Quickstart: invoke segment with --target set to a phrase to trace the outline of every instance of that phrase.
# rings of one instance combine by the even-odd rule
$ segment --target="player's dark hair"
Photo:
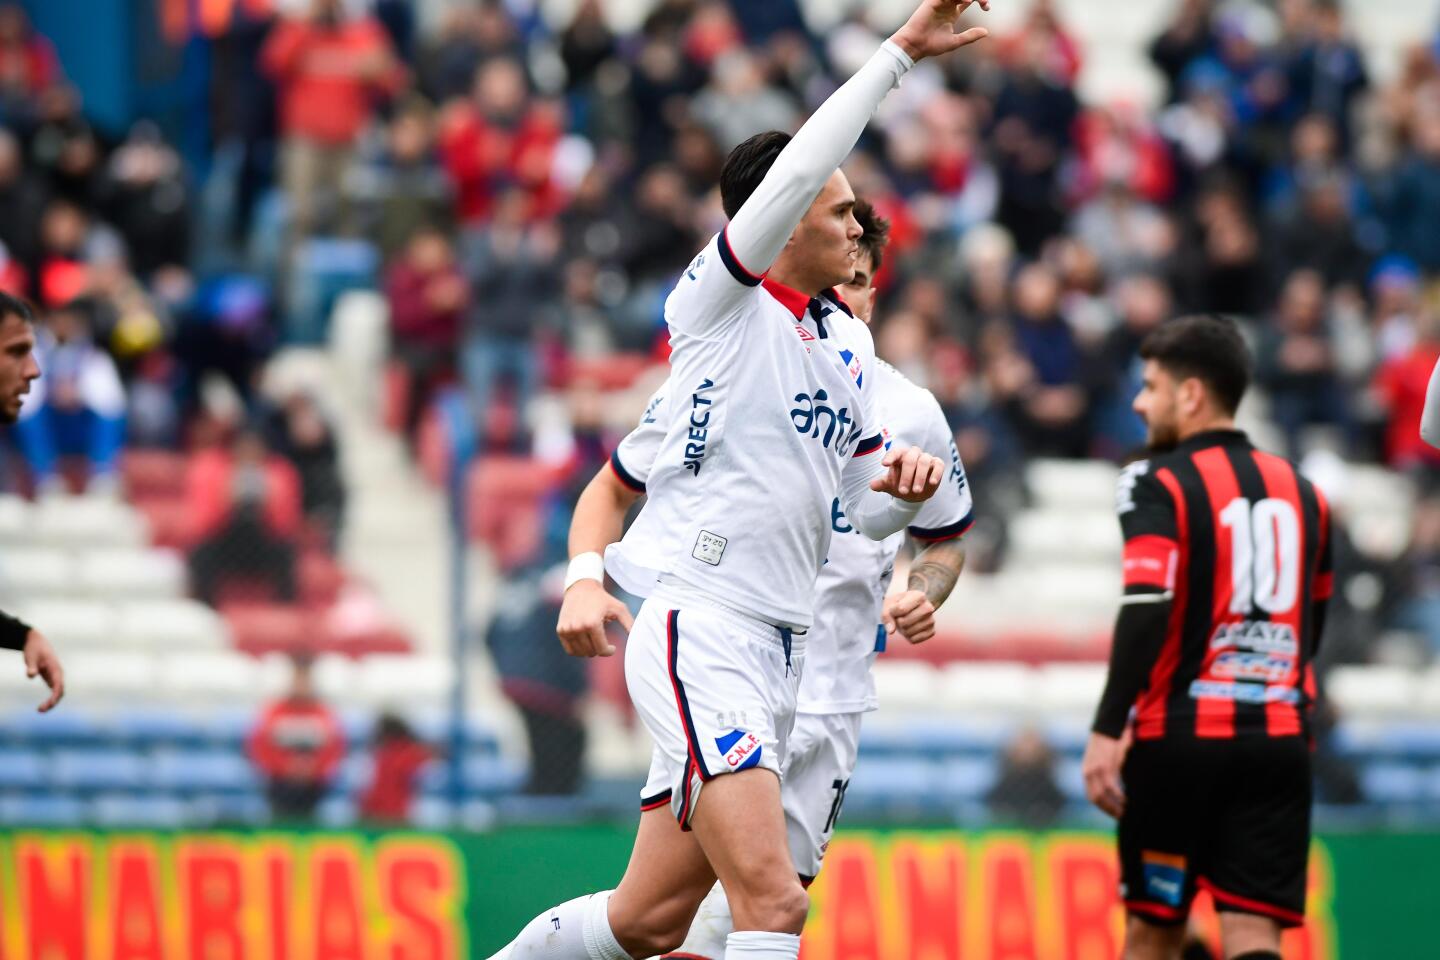
[[[763,180],[778,156],[791,139],[791,135],[778,131],[769,131],[752,136],[735,147],[727,157],[720,175],[720,185],[722,204],[727,218],[733,218]]]
[[[0,323],[8,316],[16,316],[26,323],[33,324],[35,319],[34,310],[27,302],[11,294],[0,291]]]
[[[1141,344],[1140,357],[1146,360],[1154,360],[1180,379],[1197,378],[1205,384],[1225,412],[1234,415],[1250,382],[1251,361],[1249,351],[1234,320],[1213,313],[1181,317],[1167,322],[1150,333]]]
[[[871,203],[859,198],[854,205],[853,213],[863,232],[859,240],[860,249],[871,258],[871,279],[880,272],[883,261],[883,252],[889,240],[890,221],[879,215]]]

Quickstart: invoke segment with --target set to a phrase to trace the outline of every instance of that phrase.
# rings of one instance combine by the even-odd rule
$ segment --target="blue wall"
[[[119,136],[127,129],[135,111],[137,82],[134,61],[134,19],[142,13],[150,15],[149,4],[136,0],[21,0],[36,28],[54,43],[66,75],[81,90],[86,116],[105,133]]]

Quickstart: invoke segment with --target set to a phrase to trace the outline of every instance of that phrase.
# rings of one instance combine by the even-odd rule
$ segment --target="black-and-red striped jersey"
[[[1117,490],[1117,507],[1124,537],[1125,604],[1165,604],[1169,617],[1153,626],[1164,633],[1162,644],[1146,643],[1148,668],[1133,707],[1136,738],[1225,738],[1254,735],[1278,737],[1304,734],[1316,692],[1313,665],[1324,606],[1332,591],[1329,508],[1323,496],[1289,461],[1255,448],[1241,431],[1214,431],[1191,437],[1170,452],[1125,468]]]

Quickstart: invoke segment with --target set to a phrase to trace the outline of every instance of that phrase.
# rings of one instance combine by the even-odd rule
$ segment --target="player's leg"
[[[1204,874],[1200,884],[1210,891],[1221,917],[1222,942],[1226,958],[1246,957],[1250,960],[1279,956],[1282,930],[1303,923],[1310,837],[1311,791],[1311,755],[1303,737],[1252,738],[1234,743],[1226,780],[1233,785],[1222,812],[1215,860]]]
[[[1226,960],[1280,960],[1280,944],[1282,928],[1278,921],[1263,916],[1228,911],[1220,913],[1222,943]]]
[[[808,912],[809,900],[791,861],[781,803],[780,778],[773,770],[756,768],[717,778],[708,782],[691,818],[692,827],[727,894],[735,929],[727,939],[726,960],[741,956],[779,960],[798,957],[800,934]]]
[[[806,887],[817,874],[858,754],[858,736],[861,714],[830,715],[798,714],[787,745],[783,766],[781,795],[792,862]],[[722,885],[717,884],[700,906],[681,947],[668,956],[669,960],[723,960],[727,937],[735,928],[729,902]]]
[[[686,738],[676,714],[665,659],[665,611],[648,602],[637,617],[627,645],[625,668],[630,695],[656,744],[651,770],[642,798],[652,799],[642,814],[630,862],[617,889],[572,899],[538,915],[493,960],[626,960],[633,957],[651,957],[679,944],[698,904],[716,880],[694,835],[681,830],[669,798],[673,795],[687,796],[690,777]]]
[[[1127,919],[1123,960],[1179,960],[1185,936],[1185,926],[1184,922],[1167,924],[1159,923],[1132,913]]]
[[[1122,773],[1127,801],[1117,829],[1123,897],[1127,913],[1124,959],[1129,960],[1178,960],[1183,947],[1189,910],[1196,890],[1197,865],[1204,862],[1207,784],[1212,752],[1188,743],[1171,741],[1138,741],[1131,746]]]

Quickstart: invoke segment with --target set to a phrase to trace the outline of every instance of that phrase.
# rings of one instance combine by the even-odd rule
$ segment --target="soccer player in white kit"
[[[859,534],[846,520],[838,499],[832,504],[832,537],[828,557],[816,584],[816,615],[808,640],[795,717],[784,760],[781,792],[791,856],[805,886],[818,873],[857,761],[862,716],[879,707],[870,667],[891,633],[918,644],[934,634],[934,611],[949,596],[965,559],[958,540],[973,522],[973,502],[949,425],[933,396],[881,361],[875,367],[876,398],[888,435],[927,449],[950,450],[951,465],[945,482],[908,528],[911,537],[924,548],[912,566],[908,590],[885,598],[904,533],[877,542]],[[667,428],[669,381],[650,398],[640,424],[625,437],[577,503],[571,534],[571,554],[602,548],[618,538],[627,509],[642,495]],[[819,329],[828,341],[847,322],[839,303],[852,305],[856,317],[868,324],[887,226],[862,200],[855,213],[864,231],[854,280],[837,288],[844,300],[830,304]],[[556,631],[570,644],[600,633],[623,607],[594,580],[567,591]],[[673,960],[721,960],[732,924],[725,891],[717,884],[701,905],[684,943],[669,958]]]
[[[838,169],[881,100],[917,59],[949,52],[984,36],[982,28],[954,33],[965,0],[925,0],[903,27],[821,107],[777,157],[759,144],[733,152],[720,184],[731,222],[691,263],[665,304],[671,340],[672,417],[649,481],[647,508],[604,563],[630,591],[649,595],[630,631],[625,667],[630,696],[656,743],[651,783],[668,783],[668,802],[642,814],[630,865],[617,890],[574,899],[536,916],[496,957],[614,960],[652,956],[679,946],[701,900],[718,878],[728,893],[736,930],[727,937],[727,959],[794,960],[809,903],[788,853],[778,777],[803,662],[803,633],[812,622],[814,581],[829,546],[832,502],[838,492],[850,523],[877,540],[905,527],[940,485],[946,465],[917,448],[885,452],[873,403],[873,343],[858,325],[838,348],[820,344],[811,304],[817,294],[853,277],[858,232],[849,185]],[[568,582],[593,573],[594,556],[573,560]]]

